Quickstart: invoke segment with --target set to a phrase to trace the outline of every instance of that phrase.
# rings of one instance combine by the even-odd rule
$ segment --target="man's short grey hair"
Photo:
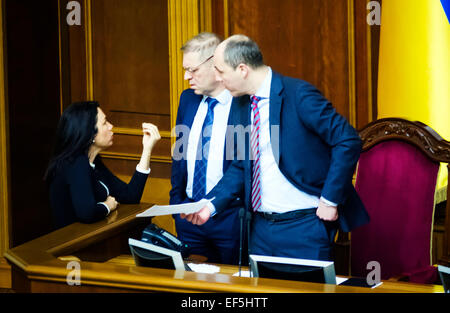
[[[262,54],[257,44],[253,40],[248,37],[244,35],[234,35],[226,39],[225,45],[226,44],[224,51],[224,62],[234,69],[240,64],[245,64],[255,69],[259,67],[264,65],[263,58]]]
[[[192,52],[196,52],[200,54],[200,58],[207,58],[213,55],[216,48],[222,40],[219,36],[213,33],[207,32],[202,32],[188,40],[180,49],[185,53]]]

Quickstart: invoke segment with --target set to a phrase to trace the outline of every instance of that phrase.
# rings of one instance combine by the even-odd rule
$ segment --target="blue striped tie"
[[[197,155],[195,165],[194,173],[193,190],[192,197],[194,201],[198,201],[204,198],[206,194],[206,185],[207,163],[209,151],[209,146],[212,133],[212,128],[214,117],[214,107],[218,102],[216,99],[208,97],[206,101],[208,104],[208,110],[203,124],[202,129],[198,143],[197,150]]]

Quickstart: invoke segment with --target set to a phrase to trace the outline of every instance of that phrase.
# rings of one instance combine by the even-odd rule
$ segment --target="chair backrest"
[[[393,118],[378,120],[367,125],[360,133],[363,143],[363,148],[358,165],[355,186],[371,218],[368,224],[354,230],[351,234],[351,276],[366,276],[368,272],[367,266],[369,262],[376,261],[380,264],[381,279],[387,279],[393,276],[408,275],[421,282],[430,282],[437,278],[437,270],[431,266],[431,242],[433,227],[434,199],[439,162],[448,162],[450,158],[450,145],[429,127],[419,122],[411,122],[406,120]]]

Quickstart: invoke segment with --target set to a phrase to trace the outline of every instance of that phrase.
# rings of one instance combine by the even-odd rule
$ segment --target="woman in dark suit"
[[[150,171],[149,165],[151,152],[156,142],[161,138],[156,126],[149,123],[143,123],[143,150],[140,161],[133,176],[128,184],[122,181],[110,172],[104,164],[98,154],[112,145],[113,139],[112,124],[108,122],[105,115],[99,106],[97,101],[72,103],[63,113],[58,125],[53,155],[49,163],[45,176],[49,189],[50,199],[55,227],[59,228],[75,222],[90,223],[101,220],[117,208],[119,203],[139,203]]]

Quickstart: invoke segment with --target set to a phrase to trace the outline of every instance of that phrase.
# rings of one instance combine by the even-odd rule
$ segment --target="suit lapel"
[[[183,123],[183,124],[191,130],[194,119],[200,104],[203,96],[192,93],[191,97],[189,98],[187,102],[187,106],[184,112]],[[184,157],[181,164],[184,172],[187,173],[187,161],[186,157]],[[187,137],[186,140],[188,141],[190,130],[189,133],[184,135],[188,136]],[[187,154],[187,150],[186,149],[186,153],[185,156]],[[187,149],[187,146],[184,148]]]
[[[202,99],[202,96],[199,96],[192,99],[194,100],[190,102],[188,108],[186,111],[186,114],[184,120],[184,124],[190,128],[191,130],[194,119],[199,107],[200,103]]]
[[[242,112],[246,112],[242,110],[241,111],[241,106],[245,105],[243,99],[245,97],[234,97],[233,96],[229,115],[228,117],[227,126],[230,126],[234,128],[237,124],[237,120],[234,120],[236,117],[239,117],[239,121],[243,121],[242,116],[243,118]],[[227,138],[232,135],[229,132],[230,129],[227,129],[224,145],[223,169],[225,173],[225,171],[231,163],[232,159],[227,158]],[[237,116],[236,111],[241,113],[241,115]],[[228,156],[232,158],[233,155]],[[234,109],[236,112],[233,112]],[[233,139],[232,143],[235,140]]]
[[[281,76],[277,73],[273,71],[272,76],[270,96],[270,109],[269,116],[270,128],[270,132],[272,149],[275,159],[276,163],[279,164],[280,154],[280,144],[281,142],[280,131],[281,109],[283,101],[282,90],[283,92],[284,87],[282,83]]]

